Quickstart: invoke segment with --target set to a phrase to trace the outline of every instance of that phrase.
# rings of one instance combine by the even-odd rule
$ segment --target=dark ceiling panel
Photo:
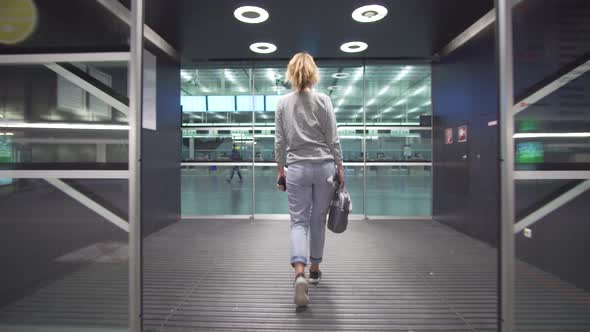
[[[264,59],[286,59],[296,52],[305,50],[320,58],[428,58],[487,12],[493,8],[493,0],[378,0],[374,1],[344,0],[301,0],[297,1],[267,0],[238,1],[234,0],[180,0],[176,1],[148,0],[146,17],[156,25],[155,30],[164,29],[163,34],[181,51],[186,63],[213,60]],[[389,13],[386,18],[376,23],[358,23],[351,18],[352,11],[362,5],[375,3],[387,6]],[[256,5],[264,8],[270,12],[270,19],[260,24],[247,24],[237,21],[232,12],[241,5]],[[358,40],[369,43],[368,51],[358,54],[347,54],[340,51],[339,47],[343,42]],[[272,42],[279,47],[275,53],[267,55],[255,54],[249,50],[249,44],[261,41]],[[180,35],[176,38],[173,34],[177,26]]]

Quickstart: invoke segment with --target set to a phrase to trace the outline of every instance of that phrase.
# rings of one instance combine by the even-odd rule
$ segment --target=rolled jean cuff
[[[310,257],[310,262],[313,264],[318,264],[322,262],[322,257],[318,258]]]
[[[307,265],[307,258],[302,256],[292,256],[291,259],[291,264],[293,267],[295,263],[301,263],[305,265]]]

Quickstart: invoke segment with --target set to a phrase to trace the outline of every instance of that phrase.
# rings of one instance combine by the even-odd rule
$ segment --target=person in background
[[[242,160],[241,155],[238,149],[238,145],[233,145],[232,151],[230,156],[230,160],[234,162],[238,162]],[[229,184],[233,180],[234,174],[237,172],[239,179],[240,183],[241,182],[243,181],[242,174],[241,174],[239,166],[234,166],[232,169],[231,174],[226,180]]]
[[[323,257],[327,212],[335,189],[328,181],[337,172],[340,185],[344,186],[344,171],[342,163],[342,154],[333,107],[330,99],[327,95],[312,91],[312,86],[319,81],[317,67],[312,57],[306,53],[298,53],[289,61],[286,76],[294,91],[280,98],[277,105],[275,117],[275,158],[278,168],[277,182],[280,190],[287,191],[291,224],[290,238],[291,242],[290,262],[295,271],[294,292],[294,303],[299,306],[305,306],[309,302],[307,281],[305,277],[304,269],[308,262],[308,253],[311,264],[309,271],[309,282],[318,283],[321,277],[320,265]],[[284,168],[288,166],[287,177]]]

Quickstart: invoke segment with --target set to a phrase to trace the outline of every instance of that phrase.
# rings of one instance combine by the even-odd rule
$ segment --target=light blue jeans
[[[323,257],[326,223],[326,218],[330,202],[335,191],[331,183],[326,180],[335,174],[335,163],[331,160],[318,162],[302,161],[288,165],[287,187],[291,224],[291,230],[290,234],[291,240],[291,264],[300,263],[307,265],[308,253],[308,243],[309,245],[309,256],[311,263],[320,263]]]

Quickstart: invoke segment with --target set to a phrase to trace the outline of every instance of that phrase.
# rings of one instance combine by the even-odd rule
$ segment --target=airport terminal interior
[[[503,331],[590,331],[590,98],[590,2],[584,0],[343,0],[300,1],[244,0],[0,0],[0,332],[221,331]],[[286,78],[286,66],[294,53],[306,51],[316,59],[319,81],[312,89],[330,97],[342,149],[346,188],[354,202],[345,233],[327,232],[321,283],[310,286],[308,307],[293,305],[293,270],[289,263],[290,218],[287,194],[276,189],[275,118],[278,99],[293,91]]]

